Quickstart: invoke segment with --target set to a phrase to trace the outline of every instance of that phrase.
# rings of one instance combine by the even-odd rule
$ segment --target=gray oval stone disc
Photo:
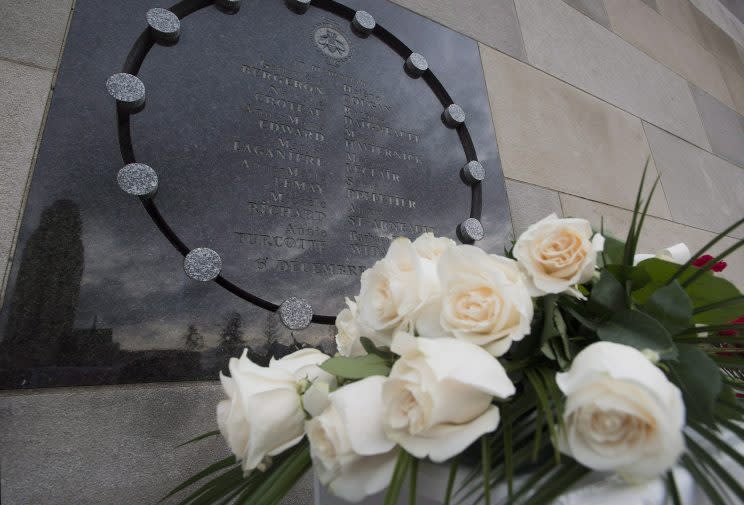
[[[147,22],[157,39],[172,42],[177,40],[180,34],[180,20],[174,13],[166,9],[160,8],[153,8],[147,11],[146,16]]]
[[[234,12],[240,9],[240,0],[217,0],[218,5],[227,11]]]
[[[374,17],[366,11],[360,10],[356,12],[352,21],[353,27],[359,31],[364,34],[370,34],[375,27],[376,23]]]
[[[310,303],[303,299],[295,297],[290,297],[281,304],[278,311],[281,322],[290,330],[301,330],[307,328],[312,321],[313,311]]]
[[[286,0],[290,8],[299,13],[303,13],[307,11],[310,5],[311,0]]]
[[[451,127],[456,127],[464,123],[466,118],[465,112],[459,105],[455,104],[451,104],[445,109],[444,114],[445,123]]]
[[[458,226],[458,234],[462,242],[466,243],[478,241],[484,239],[484,230],[482,225],[478,219],[472,218],[468,218]]]
[[[120,188],[125,192],[131,195],[138,196],[151,196],[157,191],[158,185],[158,177],[155,171],[150,166],[140,163],[132,163],[126,165],[120,169],[117,175],[117,181]]]
[[[188,253],[184,260],[184,269],[186,274],[191,278],[195,280],[205,282],[213,280],[219,275],[222,265],[222,261],[218,253],[211,249],[207,248],[195,248]]]
[[[462,173],[463,177],[468,184],[474,184],[484,180],[486,174],[485,169],[481,163],[474,160],[469,162],[462,167]]]
[[[427,61],[424,56],[418,53],[414,52],[407,59],[405,63],[406,68],[410,74],[411,74],[415,77],[420,77],[423,73],[427,71],[429,67]]]
[[[117,73],[109,77],[106,82],[106,87],[109,94],[118,101],[116,102],[130,109],[135,109],[144,105],[145,99],[145,87],[142,81],[136,76],[126,73]]]

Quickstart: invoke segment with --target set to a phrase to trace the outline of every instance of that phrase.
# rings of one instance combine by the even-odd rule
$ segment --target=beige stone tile
[[[73,0],[1,0],[0,5],[0,57],[6,58],[29,63],[53,70],[56,68]]]
[[[733,100],[734,104],[734,107],[739,113],[744,115],[744,77],[729,66],[722,63],[720,66],[723,76]]]
[[[0,60],[0,217],[0,277],[0,293],[4,291],[5,272],[11,250],[24,192],[51,83],[52,72]]]
[[[693,254],[713,238],[716,234],[669,221],[649,216],[644,223],[639,244],[638,252],[649,253],[654,253],[659,250],[678,243],[685,242]],[[624,240],[630,225],[633,212],[579,198],[570,195],[560,194],[561,200],[566,216],[586,218],[598,229],[603,216],[605,229],[613,235]],[[727,258],[728,267],[721,275],[735,283],[740,289],[744,288],[744,250],[739,250]],[[735,243],[735,239],[725,238],[708,253],[713,254],[719,253]]]
[[[723,5],[733,14],[741,21],[744,22],[744,3],[739,0],[720,0]]]
[[[60,505],[114,505],[155,504],[171,489],[208,465],[227,456],[229,451],[222,437],[214,437],[179,448],[175,446],[194,436],[215,429],[215,406],[225,395],[217,381],[180,384],[130,385],[106,387],[60,388],[23,394],[4,392],[0,396],[0,463],[3,469],[1,503],[9,504]],[[313,502],[310,471],[282,501],[282,505],[306,505]],[[168,500],[166,504],[175,505],[183,496]]]
[[[643,166],[650,153],[639,119],[567,84],[547,74],[483,46],[481,51],[493,117],[505,175],[510,178],[548,188],[632,209]],[[661,217],[670,216],[662,191],[658,193],[650,212]],[[655,169],[652,164],[650,175],[655,178]]]
[[[721,4],[720,0],[690,0],[690,3],[711,20],[732,38],[740,44],[744,44],[744,24],[726,8]]]
[[[733,102],[721,72],[717,59],[701,45],[651,8],[639,0],[604,0],[605,5],[613,30],[623,38],[656,60],[670,68],[725,104],[733,107]]]
[[[703,13],[696,9],[695,16],[703,38],[703,45],[722,62],[730,66],[740,74],[744,76],[744,65],[740,60],[734,40],[723,30]]]
[[[721,232],[729,225],[744,216],[744,169],[726,161],[711,153],[698,148],[652,125],[645,124],[645,131],[657,166],[662,178],[662,183],[672,217],[674,221],[713,232]],[[744,237],[744,230],[740,229],[731,236]]]
[[[510,179],[506,179],[506,186],[515,236],[517,237],[531,225],[553,213],[562,217],[562,210],[558,192],[552,190]]]
[[[744,117],[715,99],[703,91],[691,84],[691,88],[712,147],[712,152],[723,158],[744,168]]]
[[[513,0],[392,0],[394,2],[481,42],[517,58],[524,60],[524,50],[520,31]]]
[[[687,0],[656,0],[658,8],[658,12],[665,18],[703,45],[704,37],[697,23],[696,8]]]
[[[602,0],[562,0],[566,3],[596,22],[609,29],[611,29],[609,19]]]
[[[627,111],[707,149],[709,145],[686,81],[682,78],[621,38],[581,14],[560,0],[519,0],[516,4],[528,59],[533,65]]]

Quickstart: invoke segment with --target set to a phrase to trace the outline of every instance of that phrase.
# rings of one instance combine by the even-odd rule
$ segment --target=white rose
[[[435,237],[432,232],[427,232],[418,237],[413,243],[413,245],[420,257],[426,259],[433,261],[437,261],[442,255],[446,251],[451,248],[456,246],[456,243],[451,239],[444,237]]]
[[[475,246],[463,245],[448,249],[442,256],[437,267],[441,284],[441,297],[422,311],[415,325],[419,335],[426,337],[438,337],[451,336],[480,346],[496,357],[508,352],[512,341],[519,341],[530,332],[530,326],[533,315],[533,303],[528,289],[516,262],[507,258],[488,254]]]
[[[433,462],[441,462],[461,452],[482,435],[496,429],[500,420],[499,409],[492,404],[493,397],[504,398],[514,395],[515,389],[498,360],[480,347],[461,340],[417,338],[400,332],[394,339],[392,350],[400,355],[383,387],[384,427],[387,436],[417,458],[429,457]]]
[[[390,345],[393,333],[400,328],[410,323],[415,314],[429,298],[436,294],[438,287],[435,263],[421,259],[408,238],[397,238],[391,244],[386,256],[362,274],[360,295],[357,299],[358,309],[357,314],[358,322],[373,333],[368,336],[383,345]]]
[[[320,415],[306,422],[306,427],[314,469],[319,480],[334,494],[348,501],[358,501],[387,487],[390,483],[398,452],[393,442],[387,439],[382,428],[382,388],[385,378],[380,376],[373,376],[344,386],[329,395],[330,404]]]
[[[343,309],[338,315],[335,322],[338,332],[335,338],[338,352],[341,356],[352,357],[362,356],[366,354],[360,340],[362,336],[372,335],[371,331],[364,332],[357,319],[357,303],[346,297],[346,302],[347,308]]]
[[[298,381],[305,379],[336,382],[334,378],[316,366],[329,358],[318,351],[310,353],[304,349],[279,360],[272,360],[269,367],[262,367],[250,361],[245,350],[240,359],[231,358],[229,362],[230,377],[219,375],[228,399],[217,404],[217,422],[221,433],[244,470],[248,472],[256,468],[263,469],[266,465],[267,457],[274,456],[297,444],[303,438],[305,416],[300,399]]]
[[[566,291],[576,296],[582,296],[573,286],[591,280],[595,268],[597,253],[603,249],[604,239],[599,233],[594,236],[589,222],[583,219],[559,219],[555,214],[551,215],[532,225],[519,237],[513,249],[513,254],[528,277],[533,296],[538,296],[549,293],[560,293]]]
[[[636,265],[642,261],[652,258],[658,258],[667,261],[679,264],[684,264],[690,259],[691,255],[688,247],[683,243],[679,243],[658,251],[654,254],[640,253],[635,255],[633,264]]]
[[[296,381],[306,380],[311,382],[318,381],[323,381],[335,388],[336,382],[335,376],[326,372],[320,368],[321,364],[331,357],[314,348],[306,348],[294,352],[279,359],[271,358],[269,365],[270,368],[284,370],[292,374]]]
[[[566,429],[562,437],[562,450],[587,467],[598,471],[614,471],[631,481],[645,480],[658,476],[673,466],[685,448],[682,431],[685,420],[685,409],[680,390],[636,348],[609,342],[598,342],[587,347],[576,356],[568,372],[556,374],[556,382],[567,398],[563,415]]]

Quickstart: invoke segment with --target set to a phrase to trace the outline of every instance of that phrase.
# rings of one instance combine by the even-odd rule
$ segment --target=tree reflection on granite
[[[113,328],[101,327],[96,315],[88,328],[74,328],[84,266],[84,251],[81,237],[83,225],[78,206],[69,199],[56,201],[43,211],[39,225],[31,235],[24,248],[3,339],[0,343],[0,388],[35,387],[156,381],[215,379],[231,357],[238,356],[247,348],[251,359],[258,363],[267,364],[271,356],[281,357],[309,345],[296,341],[295,336],[280,324],[275,314],[267,313],[264,328],[266,339],[260,346],[252,345],[245,339],[242,314],[235,311],[226,313],[218,347],[204,350],[204,339],[193,322],[188,325],[183,339],[184,349],[123,350],[115,340]],[[284,344],[281,340],[290,340],[290,345]]]

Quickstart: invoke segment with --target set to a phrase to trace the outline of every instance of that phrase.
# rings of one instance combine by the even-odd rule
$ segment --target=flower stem
[[[452,462],[450,468],[446,491],[445,499],[442,505],[450,505],[452,494],[459,463],[456,457]]]
[[[487,436],[485,435],[481,437],[482,454],[483,482],[485,505],[490,505],[491,503],[490,483],[491,473],[491,463],[490,444]]]
[[[410,469],[410,477],[409,500],[409,505],[416,505],[416,498],[418,466],[418,459],[413,458],[411,462]]]

